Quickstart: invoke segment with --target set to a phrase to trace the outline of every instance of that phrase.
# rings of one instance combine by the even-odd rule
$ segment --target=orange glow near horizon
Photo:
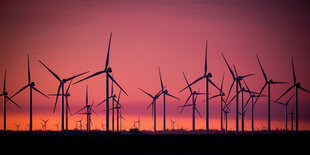
[[[276,100],[293,82],[292,69],[289,57],[293,56],[297,81],[300,81],[303,88],[310,90],[310,73],[307,67],[310,66],[310,48],[308,41],[310,23],[307,15],[309,11],[307,5],[296,4],[292,2],[273,0],[266,5],[260,1],[234,0],[239,3],[228,1],[184,1],[174,0],[168,1],[160,0],[155,2],[140,0],[129,2],[124,0],[79,2],[73,4],[69,1],[45,2],[31,1],[6,2],[0,5],[1,22],[0,27],[0,91],[2,91],[5,68],[7,72],[7,91],[10,96],[27,84],[27,56],[29,52],[31,78],[35,83],[35,87],[47,94],[56,94],[59,83],[38,61],[39,59],[61,78],[67,78],[89,70],[89,73],[74,80],[75,82],[98,71],[104,70],[110,32],[113,32],[110,55],[110,63],[115,79],[129,95],[121,94],[120,103],[124,106],[123,115],[127,120],[122,122],[125,129],[129,129],[141,115],[142,129],[153,130],[153,122],[151,116],[151,109],[145,110],[152,100],[137,88],[141,88],[153,95],[161,90],[158,69],[160,67],[164,84],[170,93],[182,100],[166,97],[167,111],[167,129],[171,128],[170,119],[177,120],[180,128],[191,130],[191,111],[189,107],[181,115],[179,106],[183,106],[189,94],[188,90],[178,93],[186,84],[183,77],[182,72],[186,74],[188,81],[192,82],[202,75],[204,70],[205,43],[208,39],[208,72],[212,73],[212,81],[219,86],[224,72],[225,78],[223,90],[227,94],[232,81],[230,73],[221,55],[222,51],[231,67],[235,64],[238,71],[242,75],[254,73],[254,76],[246,78],[247,83],[252,91],[259,92],[264,83],[264,79],[256,58],[257,53],[268,78],[289,83],[285,85],[271,85],[271,101]],[[106,95],[105,75],[101,75],[73,85],[70,89],[69,103],[73,114],[85,105],[85,88],[88,84],[89,94],[89,102],[97,104],[105,99]],[[60,121],[61,99],[59,97],[55,114],[52,113],[55,101],[55,96],[47,99],[33,90],[33,105],[34,129],[41,129],[40,120],[50,118],[48,129],[56,130],[54,125]],[[15,123],[23,123],[20,129],[24,130],[29,122],[29,89],[26,89],[12,99],[23,108],[19,109],[7,102],[7,129],[16,130]],[[310,95],[299,90],[299,117],[301,130],[310,130]],[[255,108],[255,127],[261,129],[267,125],[267,98],[260,98]],[[271,103],[271,111],[272,129],[284,129],[284,107],[277,104]],[[220,119],[219,98],[210,100],[210,129],[219,129]],[[205,129],[205,96],[199,96],[197,106],[203,118],[196,115],[196,129]],[[105,104],[94,109],[100,116],[92,115],[94,128],[101,128],[101,120],[105,125]],[[163,100],[161,96],[157,103],[157,129],[162,131],[162,118]],[[235,103],[232,102],[228,125],[230,129],[235,129]],[[71,130],[75,128],[75,121],[82,117],[78,115],[70,116],[69,124]],[[192,87],[196,90],[205,91],[205,81],[197,83]],[[246,115],[245,130],[250,130],[250,105]],[[3,129],[3,104],[1,96],[0,117],[0,129]],[[218,94],[217,90],[210,85],[210,96]],[[293,91],[280,100],[285,102]],[[295,101],[294,97],[289,106],[289,113]],[[114,85],[115,94],[118,95],[119,89]],[[235,95],[235,86],[230,96]],[[267,89],[262,93],[267,95]],[[244,101],[248,99],[246,94]],[[69,83],[65,84],[66,89]],[[288,124],[290,130],[290,120]]]

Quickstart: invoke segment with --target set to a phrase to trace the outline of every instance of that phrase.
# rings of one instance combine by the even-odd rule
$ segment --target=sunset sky
[[[100,70],[104,70],[109,38],[109,34],[113,32],[110,55],[110,65],[113,71],[113,75],[118,82],[127,92],[129,96],[121,95],[121,104],[127,109],[123,109],[123,128],[128,129],[141,117],[142,129],[153,130],[153,123],[150,110],[145,110],[152,100],[137,88],[141,88],[153,95],[160,90],[158,67],[160,67],[164,83],[170,93],[182,99],[167,98],[167,128],[171,128],[170,119],[178,121],[175,127],[191,130],[191,109],[187,109],[180,115],[180,106],[184,104],[189,94],[188,90],[178,94],[186,85],[181,72],[185,72],[190,83],[204,73],[204,61],[205,43],[208,39],[208,71],[212,73],[212,79],[219,87],[223,73],[225,71],[224,93],[228,92],[232,78],[220,52],[225,55],[230,65],[234,64],[240,74],[256,74],[246,80],[251,90],[259,92],[264,83],[264,79],[256,58],[257,53],[268,78],[278,81],[290,82],[285,85],[271,85],[271,100],[275,100],[289,87],[293,84],[292,70],[290,56],[294,57],[295,69],[297,80],[301,82],[301,86],[310,90],[310,48],[308,40],[310,23],[309,6],[305,1],[288,1],[273,0],[267,1],[255,0],[250,2],[246,0],[165,0],[152,1],[148,0],[74,1],[48,1],[32,0],[24,1],[12,0],[0,2],[0,87],[2,92],[4,72],[7,69],[7,91],[10,96],[27,84],[27,54],[30,54],[30,67],[32,79],[38,89],[47,94],[56,93],[59,83],[37,60],[40,60],[62,78],[67,78],[89,70],[89,73],[73,81],[76,81]],[[85,90],[87,84],[89,89],[89,100],[97,104],[105,99],[105,76],[102,75],[71,86],[69,102],[72,111],[76,112],[85,105]],[[55,125],[61,120],[61,100],[58,101],[56,112],[52,112],[55,101],[54,97],[47,99],[34,91],[33,99],[34,129],[41,129],[40,120],[50,118],[47,129],[56,130]],[[9,102],[7,108],[7,129],[16,130],[15,123],[23,123],[20,129],[25,130],[29,121],[29,88],[12,99],[22,107],[19,109]],[[310,94],[299,91],[299,106],[300,130],[310,130]],[[255,128],[260,129],[267,126],[267,98],[260,98],[255,108]],[[272,129],[284,129],[284,106],[271,103],[271,110]],[[220,129],[220,115],[219,98],[210,100],[210,129]],[[101,129],[101,121],[105,125],[105,104],[93,109],[100,115],[93,115],[92,119],[94,124],[93,128]],[[198,129],[205,129],[205,109],[204,96],[200,96],[197,103],[197,107],[203,116],[196,119]],[[157,103],[157,129],[162,130],[162,96]],[[235,103],[232,103],[228,125],[228,129],[235,129]],[[80,119],[81,115],[70,116],[70,129],[75,129],[75,121]],[[3,129],[3,101],[1,98],[0,115],[0,129]],[[250,119],[251,109],[246,112],[246,129],[250,131]],[[205,91],[205,81],[194,86],[195,90]],[[211,87],[210,96],[217,94],[217,90]],[[280,101],[285,102],[293,92],[291,92]],[[289,106],[290,112],[295,100]],[[115,87],[117,94],[119,89]]]

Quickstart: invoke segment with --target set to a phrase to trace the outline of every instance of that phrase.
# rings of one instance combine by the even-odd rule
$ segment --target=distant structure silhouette
[[[288,117],[288,110],[287,112],[289,103],[294,96],[296,94],[293,94],[287,101],[286,103],[281,102],[277,101],[274,101],[274,103],[277,103],[284,106],[285,108],[285,130],[287,133],[288,129],[287,123]]]

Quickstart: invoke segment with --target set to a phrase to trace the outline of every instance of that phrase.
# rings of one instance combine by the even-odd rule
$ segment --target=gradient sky
[[[304,1],[283,1],[277,0],[265,1],[255,0],[250,2],[246,0],[197,0],[187,1],[183,0],[157,1],[140,0],[128,1],[124,0],[102,1],[39,1],[34,0],[24,1],[0,1],[0,88],[3,84],[4,69],[7,68],[7,92],[12,95],[27,83],[27,53],[30,53],[30,60],[32,80],[36,83],[36,87],[46,93],[56,93],[58,86],[58,82],[37,60],[42,61],[63,79],[85,71],[90,71],[89,75],[104,68],[110,31],[113,32],[110,60],[114,77],[130,96],[121,95],[121,103],[126,109],[122,111],[125,118],[123,127],[130,128],[135,120],[141,115],[142,128],[152,130],[151,110],[144,110],[152,100],[137,88],[141,88],[154,95],[160,88],[158,67],[161,68],[164,83],[171,94],[182,99],[178,101],[167,97],[167,127],[171,128],[169,119],[177,120],[177,125],[184,128],[191,129],[191,110],[187,109],[180,115],[178,106],[183,105],[188,95],[188,91],[178,93],[186,84],[182,75],[183,71],[191,82],[203,74],[205,43],[208,39],[208,71],[213,74],[212,80],[219,86],[223,72],[225,72],[224,92],[228,91],[232,78],[220,53],[224,53],[230,65],[235,64],[240,74],[256,73],[246,80],[251,89],[258,92],[264,84],[264,80],[255,56],[257,53],[268,77],[278,81],[288,81],[288,85],[275,85],[270,89],[273,101],[291,85],[293,80],[290,60],[290,56],[294,56],[295,70],[297,78],[305,89],[310,89],[310,72],[308,68],[310,64],[310,49],[308,41],[310,34],[309,5]],[[105,99],[105,76],[102,75],[72,86],[71,91],[70,103],[72,111],[76,112],[85,105],[85,88],[88,84],[90,102],[98,103]],[[51,113],[56,98],[47,99],[34,92],[34,129],[41,129],[40,118],[46,119],[50,118],[48,129],[57,129],[51,124],[57,124],[60,119],[60,104],[58,104],[55,114]],[[7,111],[8,129],[16,129],[14,123],[22,123],[21,129],[26,129],[26,125],[29,121],[29,89],[13,98],[23,109],[18,109],[9,102]],[[300,129],[310,129],[310,95],[300,91]],[[260,129],[267,126],[267,98],[261,98],[256,106],[255,116],[257,120],[256,127]],[[272,104],[272,129],[284,129],[284,106]],[[210,127],[219,129],[219,99],[213,99],[210,104]],[[206,97],[198,97],[198,108],[204,117],[196,119],[198,128],[205,129],[205,104],[201,101]],[[100,128],[100,121],[105,122],[105,106],[98,106],[95,110],[100,116],[92,116],[94,123],[94,128]],[[158,129],[162,129],[162,97],[157,104]],[[235,104],[233,103],[229,117],[229,129],[235,129]],[[70,129],[75,128],[75,121],[82,117],[77,115],[70,117]],[[250,130],[250,110],[247,111],[245,128]],[[1,106],[0,128],[3,129],[3,107]],[[193,87],[197,89],[205,90],[204,82]],[[210,91],[211,96],[218,92],[212,87]],[[287,100],[287,95],[282,101]]]

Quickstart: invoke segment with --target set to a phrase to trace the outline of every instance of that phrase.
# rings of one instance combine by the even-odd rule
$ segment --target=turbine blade
[[[80,112],[85,109],[87,107],[85,106],[78,111],[73,114],[74,115]],[[80,113],[80,114],[81,114],[82,113]]]
[[[128,95],[124,90],[114,79],[109,73],[108,76],[120,89],[128,96]]]
[[[221,89],[220,89],[213,83],[211,79],[209,79],[209,82],[217,89],[221,92],[222,92]]]
[[[195,108],[195,109],[198,114],[202,119],[203,117],[202,116],[196,107]]]
[[[218,95],[215,95],[209,98],[209,100],[219,96],[221,96],[221,94],[216,94]]]
[[[27,54],[27,56],[28,60],[27,58],[28,66],[28,84],[30,84],[31,80],[30,71],[29,58],[29,54]]]
[[[154,101],[153,101],[147,106],[146,110],[148,110],[148,109],[152,104],[153,106]]]
[[[111,41],[112,35],[112,31],[110,34],[110,36],[108,48],[107,56],[106,60],[105,69],[106,71],[108,69],[109,61],[109,56]]]
[[[287,93],[296,86],[294,85],[292,86],[283,93],[276,101],[276,102],[280,99]]]
[[[42,95],[49,99],[49,97],[37,89],[38,88],[32,87],[32,89],[33,89]]]
[[[288,82],[278,82],[274,81],[270,84],[288,84]]]
[[[71,109],[68,102],[68,97],[66,97],[66,104],[68,107],[68,109],[69,111],[71,117],[72,115]]]
[[[80,74],[76,75],[66,79],[64,79],[65,83],[67,81],[73,80],[75,78],[85,74],[89,72],[90,71],[85,71],[87,72],[84,72]]]
[[[6,68],[4,74],[4,79],[3,90],[3,94],[5,94],[6,90]]]
[[[205,58],[205,62],[204,75],[208,74],[207,73],[207,51],[208,41],[206,39],[206,45]]]
[[[186,89],[186,88],[190,88],[190,86],[191,86],[205,77],[206,76],[203,76],[197,79],[193,82],[190,84],[189,85],[187,80],[186,79],[187,85],[187,87],[183,88],[180,92]]]
[[[263,91],[267,84],[268,83],[265,83],[260,92],[254,103],[255,105],[257,101],[261,95]]]
[[[176,99],[180,100],[180,99],[172,95],[167,93],[166,95],[167,95]]]
[[[12,98],[25,89],[29,86],[31,85],[28,84],[22,88],[12,96],[10,97]]]
[[[6,95],[4,96],[16,106],[20,109],[22,108],[9,97]]]
[[[57,80],[61,81],[61,80],[57,74],[56,74],[51,70],[42,62],[39,60],[40,63],[53,75]]]
[[[235,65],[233,63],[234,72],[235,70],[235,75],[238,77],[239,76],[236,69]]]
[[[162,80],[160,68],[157,69],[159,69],[159,73],[161,85],[162,90],[163,92],[164,88]]]
[[[299,88],[304,91],[310,93],[310,91],[305,89],[306,88],[303,88],[299,86],[298,88]]]
[[[65,94],[68,94],[69,90],[71,86],[72,80],[70,80],[69,86],[68,86],[66,91]]]
[[[233,86],[235,82],[235,80],[233,80],[233,81],[228,92],[227,96],[225,101],[227,102],[231,91]]]
[[[235,78],[235,76],[233,72],[226,59],[223,53],[221,53],[223,58],[224,58],[224,60],[233,78],[234,80]]]
[[[294,84],[296,84],[296,77],[294,67],[293,56],[291,56],[292,67],[293,75]]]
[[[140,90],[152,98],[155,98],[153,96],[140,88],[138,89]]]
[[[264,77],[266,84],[268,81],[267,77],[264,71],[262,66],[258,57],[258,55],[256,55],[258,62]]]
[[[105,72],[106,71],[99,71],[89,76],[74,83],[72,84],[76,84],[85,80],[93,77],[101,74]]]
[[[223,85],[223,84],[225,73],[224,71],[223,74],[220,88],[220,89],[222,93]]]
[[[253,73],[252,74],[248,74],[240,77],[243,79],[250,76],[255,75]]]
[[[53,113],[55,113],[56,105],[57,105],[58,95],[56,97],[55,105],[54,106]],[[59,94],[62,84],[61,82],[59,86],[56,94]]]
[[[192,93],[192,91],[191,87],[190,87],[187,79],[183,71],[182,73],[187,84],[187,87],[186,87],[179,91],[179,93],[186,89],[188,87],[191,93]]]

